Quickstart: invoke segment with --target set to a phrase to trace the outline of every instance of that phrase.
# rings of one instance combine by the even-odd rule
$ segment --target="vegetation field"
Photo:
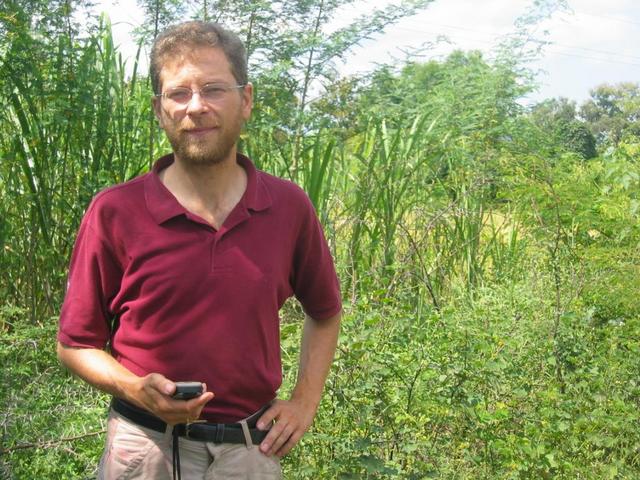
[[[297,182],[307,191],[324,225],[339,272],[344,300],[344,319],[337,354],[315,425],[283,463],[286,479],[640,479],[640,139],[640,84],[596,85],[583,105],[556,98],[525,108],[521,99],[535,87],[535,77],[527,68],[529,30],[561,3],[537,2],[509,41],[490,60],[477,52],[455,52],[445,59],[382,66],[367,76],[340,78],[334,65],[360,41],[431,2],[409,1],[369,14],[331,33],[325,27],[345,1],[302,0],[285,2],[141,2],[148,17],[140,35],[141,57],[159,27],[190,16],[219,20],[238,30],[246,40],[256,97],[254,112],[239,145],[262,169]],[[150,112],[151,89],[145,72],[122,61],[105,17],[80,26],[76,20],[87,4],[83,0],[7,1],[0,4],[0,272],[0,479],[93,479],[103,444],[108,398],[64,372],[55,358],[55,335],[71,249],[83,211],[98,190],[147,171],[153,159],[170,150]],[[293,300],[282,311],[281,333],[285,396],[295,380],[302,311]]]

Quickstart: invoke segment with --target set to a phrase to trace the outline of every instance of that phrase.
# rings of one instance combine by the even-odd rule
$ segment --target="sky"
[[[580,103],[589,97],[589,90],[603,83],[613,84],[625,81],[640,82],[640,0],[567,0],[568,8],[557,11],[549,18],[537,24],[530,37],[534,42],[546,42],[537,59],[527,65],[538,72],[538,90],[525,99],[525,103],[532,103],[546,98],[563,96]],[[434,0],[426,9],[389,27],[386,32],[364,42],[342,63],[338,64],[340,72],[346,75],[371,71],[376,64],[412,60],[442,59],[454,49],[481,50],[487,59],[492,59],[500,42],[516,31],[515,22],[531,8],[533,0]],[[136,49],[130,31],[142,21],[143,16],[133,0],[101,0],[95,9],[108,13],[112,21],[115,40],[125,57],[134,57]],[[336,28],[372,8],[386,4],[388,0],[362,0],[343,10],[334,24]]]

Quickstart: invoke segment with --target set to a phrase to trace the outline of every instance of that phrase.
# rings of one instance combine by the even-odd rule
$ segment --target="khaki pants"
[[[129,479],[160,480],[172,480],[172,430],[170,426],[164,434],[137,425],[112,410],[109,415],[105,450],[101,459],[98,474],[98,480],[125,480]],[[279,480],[283,477],[278,457],[269,457],[261,453],[257,445],[231,444],[217,444],[179,438],[181,475],[184,480],[255,480]]]

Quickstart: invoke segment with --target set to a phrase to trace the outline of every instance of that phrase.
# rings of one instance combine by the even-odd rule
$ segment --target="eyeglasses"
[[[180,105],[186,105],[191,101],[193,94],[198,94],[203,101],[208,102],[215,102],[221,100],[228,91],[243,88],[247,85],[230,85],[214,83],[204,85],[200,90],[194,91],[186,87],[175,87],[154,96],[163,98]]]

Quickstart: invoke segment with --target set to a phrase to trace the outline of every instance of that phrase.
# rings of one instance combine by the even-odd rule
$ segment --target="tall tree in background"
[[[627,135],[640,136],[640,83],[624,82],[614,85],[603,84],[591,90],[590,94],[591,98],[580,107],[580,114],[590,126],[599,143],[616,145]]]
[[[125,81],[123,62],[115,51],[108,23],[103,22],[86,30],[75,23],[78,11],[88,5],[83,1],[13,3],[9,12],[2,3],[0,46],[0,96],[5,102],[0,112],[0,218],[11,220],[0,222],[0,268],[3,272],[0,296],[19,305],[27,305],[34,322],[58,307],[64,281],[62,272],[78,220],[92,196],[105,185],[125,180],[139,172],[139,116],[148,112],[148,92],[144,94],[145,102],[136,104],[141,91],[134,75]]]
[[[568,151],[577,153],[585,159],[595,158],[597,154],[595,136],[591,133],[588,124],[578,118],[578,113],[576,102],[563,97],[545,100],[533,106],[530,113],[530,117],[536,126],[542,130],[548,137],[548,141]]]
[[[179,0],[137,0],[137,3],[144,12],[145,20],[136,30],[136,34],[140,40],[146,41],[149,45],[159,32],[174,22],[186,13],[186,5]]]
[[[30,82],[41,76],[38,72],[49,62],[57,62],[59,68],[64,68],[71,73],[74,57],[69,54],[72,43],[76,40],[81,28],[73,14],[91,6],[91,0],[3,0],[0,4],[0,67],[4,81],[0,80],[0,85],[14,87],[16,82]],[[94,25],[90,22],[84,27],[90,31]]]

